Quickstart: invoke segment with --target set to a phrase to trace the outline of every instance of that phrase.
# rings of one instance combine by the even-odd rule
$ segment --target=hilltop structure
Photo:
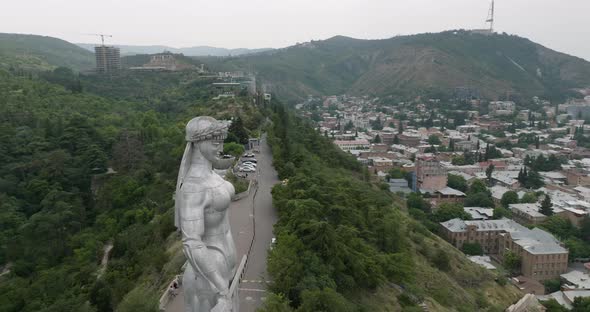
[[[179,62],[173,53],[166,51],[165,52],[156,54],[150,56],[150,61],[147,63],[139,67],[132,67],[129,69],[136,70],[153,70],[176,71],[180,70],[191,69],[195,67],[185,63]],[[202,67],[199,70],[204,71]]]

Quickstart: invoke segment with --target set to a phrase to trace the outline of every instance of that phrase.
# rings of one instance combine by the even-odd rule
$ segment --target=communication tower
[[[486,18],[486,23],[489,23],[489,32],[491,33],[495,32],[493,30],[494,22],[494,18],[495,2],[496,1],[492,0],[491,5],[489,10],[487,20]]]

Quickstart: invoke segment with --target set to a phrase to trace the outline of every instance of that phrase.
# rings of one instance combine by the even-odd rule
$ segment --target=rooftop
[[[449,187],[446,187],[444,188],[436,191],[443,195],[450,196],[466,196],[466,194],[460,191]]]
[[[513,242],[517,244],[532,254],[545,254],[568,253],[567,249],[561,246],[558,241],[553,235],[538,228],[534,228],[530,230],[526,228],[524,231],[510,233],[512,238]]]
[[[491,262],[491,260],[489,256],[469,256],[468,259],[475,263],[480,265],[489,270],[495,270],[496,268]]]
[[[456,218],[445,222],[441,223],[444,227],[453,232],[460,232],[467,231],[467,226],[471,225],[475,226],[477,231],[487,231],[494,230],[499,231],[514,232],[522,230],[526,230],[526,228],[512,220],[504,218],[497,220],[475,220],[467,221]]]
[[[575,270],[561,275],[561,278],[565,280],[568,284],[572,285],[576,289],[590,289],[590,276],[586,273],[579,271]]]
[[[475,207],[464,207],[464,211],[470,214],[472,219],[475,220],[485,220],[489,219],[493,217],[493,210],[495,210],[491,208]]]
[[[510,210],[516,210],[526,214],[533,217],[544,217],[545,215],[539,212],[540,205],[536,203],[526,203],[522,204],[510,204],[509,207]]]
[[[451,232],[466,232],[468,226],[475,226],[476,231],[500,231],[510,233],[513,242],[517,244],[532,254],[544,254],[565,253],[569,252],[565,248],[560,245],[558,240],[549,233],[537,228],[529,229],[519,224],[512,220],[505,218],[498,220],[476,220],[466,221],[456,218],[440,224]]]

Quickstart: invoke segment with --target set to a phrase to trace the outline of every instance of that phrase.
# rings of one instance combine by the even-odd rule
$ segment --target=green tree
[[[468,255],[483,255],[483,249],[481,245],[477,242],[474,242],[472,243],[467,242],[463,244],[462,249],[463,252]]]
[[[441,143],[441,142],[440,138],[436,135],[433,134],[428,137],[428,144],[433,145],[440,145]]]
[[[545,288],[545,292],[549,294],[560,290],[561,288],[561,280],[557,278],[558,279],[551,279],[543,281],[543,284]]]
[[[495,207],[493,211],[493,219],[500,219],[506,217],[506,218],[510,218],[512,214],[511,211],[501,206],[499,207]]]
[[[505,267],[513,273],[511,274],[515,274],[520,271],[521,263],[521,257],[513,252],[511,251],[507,251],[504,255],[504,260],[503,262]]]
[[[243,145],[238,143],[232,142],[228,142],[230,143],[224,143],[223,149],[223,153],[226,154],[232,155],[234,157],[239,157],[243,154],[245,150]]]
[[[354,129],[355,128],[354,125],[351,120],[349,120],[344,127],[344,131],[350,131]]]
[[[141,286],[134,289],[126,295],[119,306],[118,305],[117,311],[126,312],[154,312],[158,311],[157,298],[156,292],[146,287]]]
[[[503,194],[501,199],[501,203],[504,208],[508,208],[510,204],[515,204],[519,202],[518,195],[515,191],[508,191]]]
[[[586,215],[580,223],[580,233],[582,238],[587,241],[590,241],[590,217],[589,217]]]
[[[464,156],[460,155],[461,156],[455,156],[451,159],[451,163],[454,165],[459,166],[465,165],[467,164]]]
[[[463,177],[458,175],[448,174],[448,179],[447,186],[448,186],[452,188],[463,192],[467,192],[468,187],[467,182]]]
[[[484,193],[489,193],[488,189],[486,185],[482,180],[477,179],[473,181],[469,188],[468,192],[469,194]]]
[[[437,150],[435,146],[433,145],[431,145],[425,149],[424,152],[425,153],[437,153]]]
[[[399,167],[395,167],[391,169],[390,169],[388,173],[388,177],[392,179],[403,179],[405,175],[405,174]]]
[[[383,124],[380,117],[377,117],[377,119],[373,121],[370,122],[372,129],[375,130],[379,131],[383,129]]]
[[[407,204],[408,208],[412,208],[421,210],[428,213],[431,209],[430,205],[420,194],[416,193],[410,193],[407,198]]]
[[[576,297],[573,302],[572,305],[572,312],[583,312],[590,311],[590,298],[588,297]]]
[[[488,194],[483,192],[479,192],[479,193],[472,194],[468,194],[465,200],[464,205],[467,207],[486,207],[493,208],[494,204],[493,200]]]
[[[111,304],[112,300],[111,292],[106,283],[102,279],[98,279],[93,286],[90,293],[90,302],[96,307],[98,311],[103,312],[108,312],[113,311]]]
[[[432,220],[435,222],[444,222],[452,219],[459,218],[465,220],[470,220],[470,214],[464,211],[463,207],[459,204],[443,203],[432,213]]]
[[[570,310],[564,307],[558,302],[554,299],[549,299],[551,300],[543,301],[542,304],[546,309],[547,307],[547,312],[566,312],[570,311]]]
[[[547,193],[541,203],[541,206],[539,212],[547,216],[550,216],[554,213],[552,208],[553,206],[550,196]]]
[[[487,168],[485,172],[486,174],[487,180],[488,178],[488,183],[491,184],[492,182],[492,174],[495,168],[496,167],[492,164],[490,164]]]
[[[381,143],[381,136],[380,138],[379,134],[377,134],[374,139],[373,142],[373,143],[377,144]]]
[[[262,308],[261,308],[256,311],[263,312],[293,312],[294,310],[290,307],[289,302],[283,295],[279,294],[270,293],[267,297]]]
[[[433,262],[437,268],[443,271],[448,271],[451,269],[450,262],[450,258],[447,253],[443,250],[439,249],[436,253],[434,257]]]
[[[228,135],[225,141],[227,143],[233,142],[238,143],[243,145],[248,144],[249,137],[242,118],[243,117],[239,116],[234,120],[233,120],[228,130]]]
[[[349,301],[336,291],[330,288],[325,288],[321,290],[307,290],[302,292],[302,303],[298,311],[303,312],[314,312],[318,311],[333,312],[351,312],[355,311],[354,307]]]
[[[524,194],[520,201],[520,203],[536,203],[537,201],[537,197],[535,193],[533,192],[528,192]]]

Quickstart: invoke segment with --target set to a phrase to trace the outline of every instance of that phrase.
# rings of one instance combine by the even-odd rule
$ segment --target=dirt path
[[[110,255],[111,252],[113,248],[113,242],[109,242],[104,246],[103,251],[103,255],[100,266],[97,276],[97,278],[100,278],[105,271],[106,271]]]

